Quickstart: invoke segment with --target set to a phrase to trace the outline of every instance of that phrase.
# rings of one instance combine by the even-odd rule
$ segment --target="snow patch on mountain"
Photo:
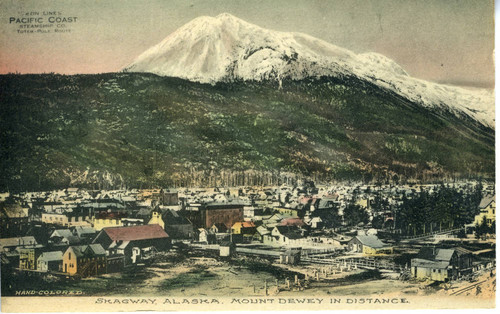
[[[246,80],[263,80],[288,78],[297,80],[312,77],[345,75],[358,77],[390,90],[412,101],[429,108],[446,108],[461,117],[464,113],[489,127],[494,127],[494,100],[493,91],[475,89],[473,90],[433,83],[410,77],[402,67],[392,60],[380,54],[370,52],[358,54],[305,34],[281,32],[265,29],[225,13],[214,17],[203,16],[193,20],[166,37],[163,41],[147,50],[123,70],[129,72],[146,72],[164,76],[177,77],[197,82],[214,84],[221,81]]]

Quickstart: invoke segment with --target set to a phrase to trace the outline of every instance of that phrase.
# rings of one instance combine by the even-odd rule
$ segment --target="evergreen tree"
[[[351,203],[348,204],[344,210],[344,220],[347,226],[354,226],[359,224],[360,223],[364,223],[364,224],[368,223],[369,219],[369,215],[368,214],[364,208],[351,202]]]

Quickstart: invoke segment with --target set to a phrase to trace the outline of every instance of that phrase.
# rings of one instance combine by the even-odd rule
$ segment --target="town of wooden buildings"
[[[378,231],[369,223],[347,229],[343,211],[352,199],[367,212],[371,221],[378,216],[382,217],[384,225],[390,225],[396,217],[393,210],[373,211],[370,206],[374,198],[374,191],[383,191],[389,208],[396,208],[401,203],[400,194],[410,197],[419,191],[413,186],[338,186],[332,187],[305,184],[295,187],[249,188],[179,189],[172,191],[160,189],[143,190],[93,191],[75,188],[46,192],[32,192],[15,195],[0,194],[0,249],[2,266],[7,265],[19,271],[50,272],[63,275],[85,277],[121,271],[126,267],[144,262],[158,252],[167,251],[177,242],[201,246],[219,244],[221,255],[229,255],[233,247],[248,248],[258,244],[260,251],[280,249],[285,252],[295,251],[280,256],[280,260],[297,262],[300,258],[294,249],[325,249],[350,256],[365,257],[390,256],[395,253],[393,241],[379,238]],[[473,254],[462,248],[440,248],[435,246],[422,248],[408,266],[414,278],[444,281],[456,278],[473,267]],[[485,219],[490,225],[495,219],[495,203],[493,187],[486,187],[477,221]],[[418,187],[431,192],[434,187],[429,185]]]

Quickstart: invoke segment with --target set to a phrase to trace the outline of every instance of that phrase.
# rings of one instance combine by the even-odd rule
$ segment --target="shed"
[[[50,252],[45,252],[41,254],[37,261],[37,270],[40,271],[44,272],[51,271],[62,271],[63,257],[63,253],[60,251],[54,251]]]
[[[449,262],[444,261],[440,261],[421,259],[417,258],[411,260],[411,270],[412,276],[418,279],[427,279],[439,281],[446,281],[450,278],[449,267],[450,266]]]
[[[377,236],[373,235],[358,235],[350,240],[348,243],[348,247],[349,251],[353,252],[362,253],[366,255],[393,254],[393,247],[382,242]]]

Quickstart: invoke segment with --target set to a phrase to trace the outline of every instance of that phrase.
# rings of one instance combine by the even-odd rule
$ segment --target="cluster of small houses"
[[[290,190],[283,188],[272,190],[253,190],[229,189],[222,191],[199,192],[182,191],[170,192],[162,190],[120,191],[89,191],[77,189],[70,189],[48,193],[26,193],[17,198],[9,197],[1,203],[1,229],[0,248],[2,264],[28,271],[49,272],[85,277],[120,271],[128,265],[139,263],[153,256],[156,252],[169,250],[174,242],[214,244],[233,243],[258,243],[263,246],[298,247],[332,247],[354,253],[371,256],[393,253],[393,247],[381,241],[374,232],[361,233],[357,236],[334,238],[325,234],[322,230],[324,223],[323,214],[332,208],[341,208],[350,194],[334,193],[330,190],[309,187]],[[452,279],[458,270],[470,269],[472,264],[469,252],[458,249],[451,250],[437,249],[430,253],[424,250],[412,263],[411,273],[417,278]],[[482,215],[494,215],[494,197],[482,203]],[[359,203],[370,207],[368,194],[360,193]]]
[[[22,270],[31,271],[62,273],[84,277],[120,271],[127,265],[138,262],[143,258],[147,257],[151,250],[164,251],[170,249],[171,239],[159,225],[143,225],[130,227],[105,228],[98,233],[92,227],[77,227],[69,229],[58,229],[53,232],[47,244],[41,244],[32,236],[0,239],[0,244],[2,251],[2,263],[10,263]]]

